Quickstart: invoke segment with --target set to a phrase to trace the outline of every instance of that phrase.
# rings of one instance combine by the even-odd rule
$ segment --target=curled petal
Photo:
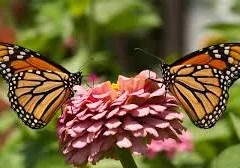
[[[114,109],[109,112],[106,117],[107,119],[112,117],[112,116],[116,115],[120,108],[118,107]]]
[[[137,108],[138,106],[135,104],[129,104],[121,106],[123,108],[127,110],[132,110]]]
[[[150,108],[148,107],[142,107],[144,108],[139,108],[135,110],[131,113],[133,116],[140,117],[147,116],[150,112]]]
[[[101,128],[104,123],[103,121],[99,121],[101,122],[97,122],[87,129],[88,132],[96,132]]]
[[[108,120],[105,124],[106,127],[110,129],[116,128],[122,124],[122,122],[115,118]]]
[[[132,146],[132,144],[129,137],[127,136],[120,135],[118,138],[117,142],[116,143],[118,147],[123,148],[128,148]]]
[[[101,100],[98,101],[93,103],[86,104],[86,106],[90,109],[95,109],[104,102]]]
[[[143,126],[137,122],[132,120],[126,119],[124,122],[123,126],[122,124],[123,129],[131,131],[136,131],[143,128]]]

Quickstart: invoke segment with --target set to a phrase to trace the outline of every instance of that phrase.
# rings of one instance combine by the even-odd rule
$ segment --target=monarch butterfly
[[[17,114],[20,119],[28,126],[31,128],[36,129],[44,127],[52,118],[56,112],[67,100],[71,96],[72,92],[72,87],[75,85],[80,85],[81,83],[82,76],[81,72],[71,73],[60,65],[56,64],[40,55],[40,54],[25,48],[16,45],[4,43],[0,43],[0,72],[1,74],[8,84],[9,88],[8,96],[11,107]]]
[[[223,113],[225,109],[228,98],[228,91],[230,87],[240,76],[240,43],[226,43],[224,44],[216,45],[209,47],[204,48],[189,54],[186,56],[181,58],[172,64],[168,66],[166,63],[162,63],[160,67],[163,75],[163,79],[162,83],[166,85],[166,90],[170,90],[170,92],[174,95],[195,125],[198,127],[207,129],[212,127],[219,120]]]

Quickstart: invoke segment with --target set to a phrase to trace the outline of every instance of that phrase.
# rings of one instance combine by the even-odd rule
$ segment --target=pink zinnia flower
[[[179,136],[180,141],[176,141],[175,139],[171,138],[160,140],[152,140],[151,144],[149,145],[148,146],[148,157],[151,158],[155,157],[158,153],[163,152],[164,152],[169,159],[171,159],[175,156],[177,152],[191,152],[193,149],[193,143],[192,138],[190,132],[186,131],[188,132],[183,132],[183,134]]]
[[[116,84],[112,84],[108,81],[98,85],[93,88],[85,89],[80,86],[75,86],[76,93],[74,97],[70,99],[58,121],[58,134],[61,148],[66,158],[68,164],[72,164],[76,166],[80,166],[84,165],[88,162],[94,164],[103,157],[110,157],[117,158],[115,151],[116,147],[129,149],[132,153],[137,154],[148,155],[148,148],[147,144],[153,140],[162,140],[166,138],[170,138],[179,140],[179,136],[185,128],[181,124],[183,115],[176,111],[177,107],[176,100],[171,96],[165,93],[165,88],[148,78],[157,79],[156,74],[152,72],[150,77],[147,69],[135,77],[129,78],[120,75]]]

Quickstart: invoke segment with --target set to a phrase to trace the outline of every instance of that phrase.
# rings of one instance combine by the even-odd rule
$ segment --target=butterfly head
[[[72,84],[75,85],[81,85],[82,81],[82,72],[75,72],[77,73],[72,73]]]

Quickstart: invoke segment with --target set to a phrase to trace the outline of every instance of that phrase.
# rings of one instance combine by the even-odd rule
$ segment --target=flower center
[[[111,88],[115,90],[119,90],[119,84],[113,83],[111,84]]]

